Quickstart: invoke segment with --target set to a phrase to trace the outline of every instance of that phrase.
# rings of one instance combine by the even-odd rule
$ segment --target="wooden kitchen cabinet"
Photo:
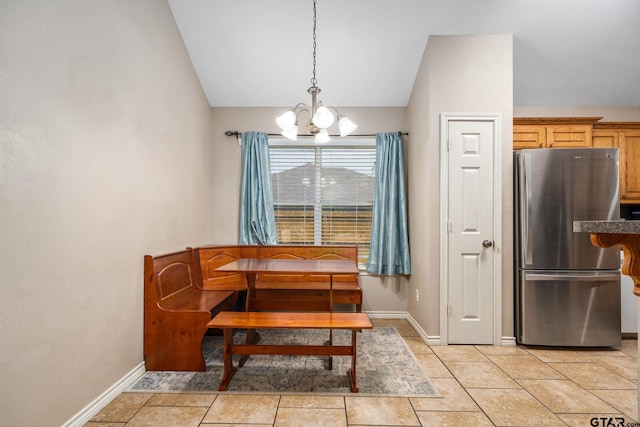
[[[602,117],[539,117],[535,118],[513,118],[513,149],[538,148],[556,148],[589,147],[593,147],[592,134],[593,124],[599,121]]]
[[[544,126],[530,125],[516,125],[514,117],[513,136],[513,149],[543,148],[546,144],[546,129]]]
[[[605,129],[600,129],[594,128],[592,133],[593,147],[596,148],[619,148],[619,131],[615,130]]]
[[[636,204],[640,203],[640,123],[636,122],[604,122],[593,125],[593,137],[594,147],[618,147],[620,151],[620,194],[621,204]]]

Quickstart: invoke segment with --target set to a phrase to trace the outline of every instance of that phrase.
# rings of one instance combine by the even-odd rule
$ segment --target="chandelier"
[[[313,71],[311,81],[312,86],[308,88],[307,92],[311,95],[311,105],[310,107],[303,103],[299,103],[295,106],[276,118],[276,122],[282,131],[281,134],[291,140],[297,140],[298,132],[298,120],[302,112],[306,112],[309,117],[307,124],[309,128],[309,132],[315,136],[314,142],[319,143],[325,143],[331,140],[328,129],[335,121],[336,119],[330,109],[334,111],[338,118],[338,124],[341,138],[350,134],[358,127],[350,119],[343,115],[334,107],[326,107],[316,98],[321,91],[317,85],[316,70],[316,0],[313,0]]]

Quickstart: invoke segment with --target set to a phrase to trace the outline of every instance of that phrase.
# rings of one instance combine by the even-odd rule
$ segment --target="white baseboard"
[[[439,346],[443,345],[442,341],[440,336],[434,336],[427,339],[427,345],[432,346]]]
[[[368,311],[367,314],[370,318],[375,319],[404,319],[408,321],[416,331],[423,341],[428,345],[441,345],[441,341],[440,336],[429,336],[408,312],[390,312],[372,311]]]
[[[408,315],[408,312],[390,311],[367,311],[366,313],[370,318],[377,319],[406,319]]]
[[[516,346],[516,339],[517,338],[513,337],[506,336],[501,338],[501,346]]]
[[[428,335],[412,316],[407,312],[406,317],[408,321],[417,332],[418,334],[427,345],[442,345],[441,339],[439,335],[437,336],[432,336]]]
[[[368,316],[373,319],[406,319],[413,327],[424,342],[428,345],[433,346],[446,345],[442,340],[440,335],[428,335],[426,332],[408,312],[389,312],[371,311],[367,312]],[[505,336],[501,338],[500,346],[516,346],[516,339],[512,336]]]
[[[124,391],[142,376],[145,372],[145,364],[142,362],[94,400],[61,426],[64,427],[71,427],[82,426],[90,420],[102,409],[123,391]]]

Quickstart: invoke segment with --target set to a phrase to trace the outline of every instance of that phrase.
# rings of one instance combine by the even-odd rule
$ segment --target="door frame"
[[[493,150],[493,190],[494,198],[492,207],[494,214],[494,256],[493,275],[494,279],[493,288],[494,307],[493,320],[493,345],[502,345],[502,240],[502,119],[500,113],[479,114],[449,113],[440,113],[440,120],[440,260],[440,345],[448,345],[449,282],[448,271],[449,253],[448,224],[449,214],[448,210],[449,166],[448,142],[449,138],[449,123],[459,121],[471,121],[492,122],[494,131]]]

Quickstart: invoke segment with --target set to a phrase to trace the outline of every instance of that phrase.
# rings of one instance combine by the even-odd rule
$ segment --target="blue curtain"
[[[411,273],[410,263],[406,206],[402,143],[400,133],[378,133],[376,137],[376,164],[374,198],[370,253],[367,268],[368,272],[383,275],[407,275]]]
[[[274,211],[270,167],[268,137],[266,133],[258,132],[243,132],[241,144],[242,150],[242,172],[240,210],[240,220],[239,243],[245,245],[274,245],[278,243]]]

